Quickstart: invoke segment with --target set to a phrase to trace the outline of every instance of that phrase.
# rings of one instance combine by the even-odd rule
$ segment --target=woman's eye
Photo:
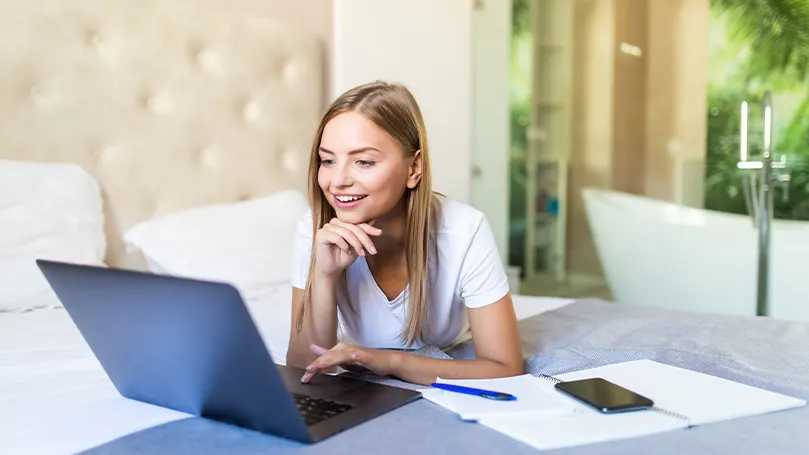
[[[371,161],[361,160],[357,162],[360,166],[367,167],[373,166],[375,163]]]
[[[320,165],[330,165],[334,162],[332,160],[326,159],[321,159],[320,163],[322,164]]]

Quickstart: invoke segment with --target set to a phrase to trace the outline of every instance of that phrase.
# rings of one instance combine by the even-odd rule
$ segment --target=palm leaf
[[[766,80],[779,71],[782,76],[787,75],[799,81],[806,81],[809,71],[809,0],[712,0],[712,7],[727,15],[730,22],[732,38],[748,44],[750,54],[749,65],[749,75],[751,79]]]
[[[531,33],[531,10],[530,0],[513,0],[512,5],[512,33],[515,35],[520,35],[524,33]]]

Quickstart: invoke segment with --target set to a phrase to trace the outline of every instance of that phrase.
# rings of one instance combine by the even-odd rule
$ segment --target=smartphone
[[[654,406],[653,401],[648,398],[602,378],[589,378],[585,379],[558,383],[554,386],[559,391],[604,413],[627,412],[648,409]]]

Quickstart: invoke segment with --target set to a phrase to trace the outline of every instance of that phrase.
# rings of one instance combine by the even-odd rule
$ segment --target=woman
[[[309,188],[312,211],[300,221],[293,260],[293,324],[287,356],[287,364],[307,369],[301,380],[306,383],[317,372],[331,371],[338,366],[348,369],[360,368],[413,383],[428,384],[442,378],[489,378],[523,374],[523,362],[518,328],[505,273],[489,225],[482,213],[467,205],[435,194],[432,190],[428,142],[420,109],[410,92],[401,85],[376,82],[354,88],[340,96],[329,108],[317,130],[311,154]],[[475,349],[474,360],[436,360],[408,352],[425,344],[445,348],[471,338]],[[338,343],[338,326],[343,333],[344,342]]]

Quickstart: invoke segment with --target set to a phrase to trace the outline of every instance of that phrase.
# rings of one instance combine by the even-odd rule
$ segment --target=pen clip
[[[502,393],[482,391],[479,394],[479,396],[485,398],[500,401],[512,401],[516,399],[513,395]]]

